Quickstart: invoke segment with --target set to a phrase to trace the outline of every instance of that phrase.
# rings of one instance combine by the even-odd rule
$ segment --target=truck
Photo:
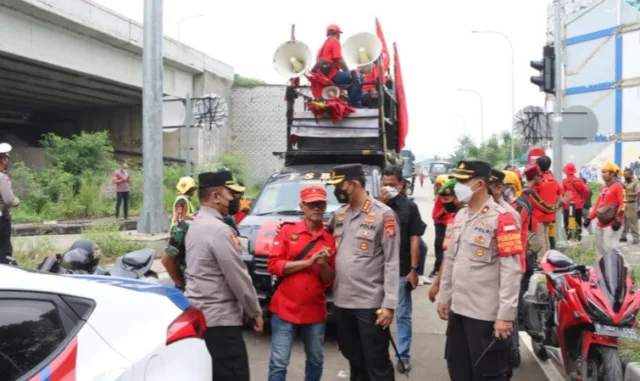
[[[327,117],[314,115],[307,106],[311,99],[308,86],[289,85],[286,89],[287,151],[272,153],[284,160],[284,166],[272,174],[252,203],[249,214],[238,226],[243,260],[247,266],[262,307],[265,312],[272,294],[275,280],[267,270],[267,262],[276,233],[276,228],[281,221],[298,221],[304,217],[299,205],[301,188],[311,185],[325,185],[328,197],[328,204],[325,221],[329,220],[331,216],[341,205],[334,195],[334,187],[325,183],[331,176],[333,167],[341,164],[358,163],[363,165],[367,192],[377,199],[381,183],[381,172],[386,164],[401,164],[402,160],[394,148],[397,143],[396,112],[396,100],[392,80],[384,85],[379,79],[376,83],[381,99],[377,108],[359,108],[335,123]],[[331,291],[327,290],[328,312],[331,319],[333,309]]]

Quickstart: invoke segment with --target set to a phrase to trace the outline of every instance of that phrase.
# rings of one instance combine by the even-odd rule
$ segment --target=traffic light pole
[[[553,121],[554,125],[552,150],[553,150],[552,166],[553,172],[556,178],[562,179],[562,173],[563,155],[562,151],[563,147],[563,142],[561,130],[563,121],[562,112],[562,104],[563,88],[561,80],[562,76],[561,72],[562,68],[562,17],[561,2],[558,0],[554,0],[555,26],[554,36],[555,38],[554,44],[555,54],[555,89]],[[567,244],[563,222],[562,213],[556,213],[556,232],[555,245],[557,249],[567,248]]]

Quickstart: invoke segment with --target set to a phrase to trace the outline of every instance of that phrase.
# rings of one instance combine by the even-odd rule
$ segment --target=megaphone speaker
[[[287,41],[279,46],[274,54],[273,63],[275,71],[281,76],[285,78],[295,78],[304,74],[307,70],[311,68],[313,57],[311,51],[307,45],[300,41]]]
[[[341,91],[339,87],[335,86],[326,86],[322,91],[321,97],[324,99],[328,99],[334,97],[338,97],[341,95]]]
[[[366,32],[362,32],[352,36],[345,40],[343,47],[343,54],[345,61],[350,68],[354,68],[368,65],[376,61],[382,52],[382,44],[376,34]]]

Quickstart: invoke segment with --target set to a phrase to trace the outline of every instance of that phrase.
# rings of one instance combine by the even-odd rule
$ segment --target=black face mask
[[[239,212],[240,206],[240,200],[234,197],[234,199],[229,202],[228,207],[228,214],[230,215],[234,215]]]
[[[334,190],[334,194],[339,203],[344,204],[348,203],[349,199],[349,194],[346,189],[341,190],[336,187]]]
[[[453,202],[447,202],[443,203],[445,211],[448,213],[452,213],[456,211],[457,209],[457,207],[455,203]]]

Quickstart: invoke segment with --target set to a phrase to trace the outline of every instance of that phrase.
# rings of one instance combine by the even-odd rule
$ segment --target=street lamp
[[[464,116],[457,114],[452,114],[449,116],[453,117],[457,117],[461,119],[463,123],[462,126],[463,132],[463,136],[466,136],[466,120],[464,117]]]
[[[484,108],[483,99],[482,95],[478,92],[474,90],[466,89],[457,89],[457,91],[470,93],[475,94],[478,98],[480,102],[480,109],[481,117],[480,115],[481,123],[481,146],[484,142]]]
[[[177,40],[181,42],[180,35],[181,37],[181,31],[182,23],[187,20],[189,19],[193,19],[202,17],[205,15],[201,14],[196,14],[198,15],[192,15],[184,17],[179,21],[178,27]]]
[[[492,30],[483,30],[479,31],[471,31],[475,34],[484,33],[496,34],[504,38],[509,44],[511,51],[511,72],[512,76],[511,81],[511,113],[510,117],[511,129],[511,164],[515,166],[514,155],[514,125],[513,120],[515,113],[515,51],[512,42],[509,37],[505,34],[501,32]]]

